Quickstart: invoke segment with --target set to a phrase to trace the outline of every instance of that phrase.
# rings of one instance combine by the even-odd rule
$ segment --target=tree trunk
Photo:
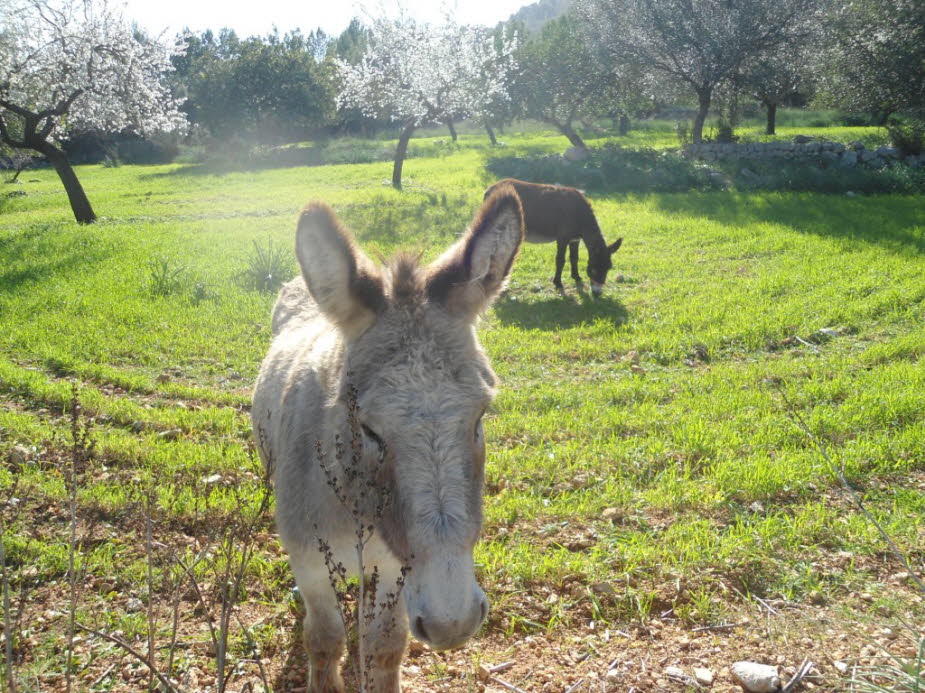
[[[571,124],[571,122],[560,123],[555,124],[568,139],[573,146],[585,149],[587,148],[583,140],[574,129]]]
[[[619,131],[618,129],[619,136],[627,136],[630,129],[630,119],[626,113],[621,113],[619,120]]]
[[[446,124],[449,130],[453,143],[457,142],[457,133],[453,124],[452,120],[446,120]]]
[[[494,131],[489,123],[486,121],[484,124],[485,129],[489,137],[492,146],[497,146],[498,143]]]
[[[404,127],[399,138],[396,150],[393,169],[392,182],[393,187],[397,189],[401,189],[402,185],[401,181],[403,164],[407,151],[409,141],[414,131],[415,127],[413,123],[409,122]]]
[[[766,135],[776,135],[776,117],[777,103],[770,103],[766,103],[767,116]]]
[[[702,143],[703,135],[703,129],[709,110],[712,93],[712,89],[705,89],[698,91],[698,100],[699,106],[697,114],[694,121],[692,132],[692,140],[694,144],[698,144]]]
[[[69,162],[65,153],[48,142],[43,142],[34,148],[46,157],[54,167],[65,188],[73,212],[77,222],[82,224],[93,223],[97,218],[80,182]]]

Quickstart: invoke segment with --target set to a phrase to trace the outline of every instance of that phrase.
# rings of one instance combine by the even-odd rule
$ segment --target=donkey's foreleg
[[[345,642],[344,625],[334,592],[320,555],[303,555],[291,554],[290,561],[305,607],[306,613],[303,625],[303,636],[310,663],[309,693],[346,693],[340,672],[340,663],[344,652]]]
[[[400,693],[400,667],[408,640],[409,624],[403,596],[395,593],[395,579],[399,576],[399,572],[385,571],[382,576],[376,601],[375,616],[368,630],[366,651],[369,679],[368,693]]]
[[[579,272],[578,264],[579,256],[579,240],[575,239],[569,243],[569,256],[571,268],[571,276],[576,283],[580,286],[582,285],[582,278]]]
[[[564,267],[566,250],[568,243],[561,240],[557,242],[556,267],[556,272],[553,282],[555,287],[560,290],[564,288],[561,280],[562,272]]]

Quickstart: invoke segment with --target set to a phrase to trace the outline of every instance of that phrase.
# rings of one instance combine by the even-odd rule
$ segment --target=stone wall
[[[845,144],[798,135],[791,141],[781,141],[742,143],[715,143],[689,144],[683,149],[685,156],[707,161],[734,160],[768,161],[778,159],[810,162],[828,167],[845,167],[864,166],[876,169],[881,169],[901,162],[915,168],[925,166],[925,154],[903,157],[895,147],[883,146],[869,150],[860,142]]]

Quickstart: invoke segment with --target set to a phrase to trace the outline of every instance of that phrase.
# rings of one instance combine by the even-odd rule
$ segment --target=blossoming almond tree
[[[187,124],[163,78],[171,68],[170,57],[177,49],[160,41],[137,36],[123,16],[121,7],[111,5],[105,0],[4,0],[0,5],[0,140],[10,146],[39,152],[53,165],[64,186],[77,222],[90,223],[97,218],[75,173],[59,143],[70,132],[92,130],[118,132],[129,129],[142,134],[180,129]]]
[[[367,52],[354,66],[342,61],[338,63],[342,79],[342,88],[337,102],[341,108],[357,107],[370,117],[389,117],[404,123],[395,152],[392,181],[393,187],[400,188],[403,164],[409,141],[415,129],[428,123],[445,122],[452,117],[482,116],[494,103],[510,99],[507,78],[513,70],[516,35],[504,34],[497,40],[488,29],[459,25],[449,17],[439,26],[420,24],[406,17],[395,20],[381,18],[374,20],[370,28]]]

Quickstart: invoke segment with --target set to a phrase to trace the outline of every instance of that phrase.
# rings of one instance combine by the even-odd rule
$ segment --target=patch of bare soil
[[[920,623],[925,606],[904,573],[897,571],[876,577],[870,592],[846,595],[844,603],[796,603],[771,598],[749,602],[732,596],[722,622],[697,627],[681,621],[668,609],[645,621],[596,622],[588,599],[576,599],[566,625],[529,633],[507,632],[506,619],[493,618],[464,650],[438,654],[413,641],[402,667],[405,692],[443,691],[592,693],[689,690],[738,691],[728,672],[735,661],[746,660],[778,666],[785,683],[806,658],[814,662],[814,672],[797,690],[845,691],[853,668],[868,663],[885,652],[913,654],[894,625],[896,615]],[[229,671],[233,671],[228,691],[257,690],[264,679],[277,692],[305,693],[307,662],[301,643],[301,613],[288,591],[289,573],[248,577],[248,597],[234,608]],[[173,653],[173,677],[182,692],[214,691],[216,654],[209,635],[209,623],[217,624],[221,588],[203,577],[198,586],[205,596],[202,600],[188,583],[177,594],[161,589],[151,611],[158,625],[157,666],[164,671],[170,654],[170,627],[175,596],[179,617]],[[63,663],[68,621],[66,576],[41,577],[35,566],[14,565],[14,598],[22,585],[25,596],[16,667],[45,691],[64,691]],[[134,614],[144,624],[148,610],[146,584],[95,572],[80,583],[78,623],[124,639],[143,656],[148,651],[145,637],[110,629],[114,615]],[[148,689],[148,667],[125,649],[97,635],[79,630],[75,639],[76,689],[127,692]],[[80,528],[86,550],[110,540],[129,547],[119,560],[143,558],[143,522],[126,513],[107,518],[107,522]],[[577,578],[565,585],[534,585],[529,591],[503,595],[505,616],[518,615],[526,622],[540,621],[549,602],[591,590]],[[61,536],[67,521],[63,508],[44,503],[31,508],[36,526],[33,536],[47,542]],[[284,567],[284,555],[268,527],[261,527],[255,541],[260,563]],[[176,525],[158,527],[159,543],[197,548],[202,542]],[[888,591],[909,609],[904,613],[876,613],[877,591]],[[260,647],[249,647],[242,625]],[[348,690],[354,690],[352,671],[347,667]]]

